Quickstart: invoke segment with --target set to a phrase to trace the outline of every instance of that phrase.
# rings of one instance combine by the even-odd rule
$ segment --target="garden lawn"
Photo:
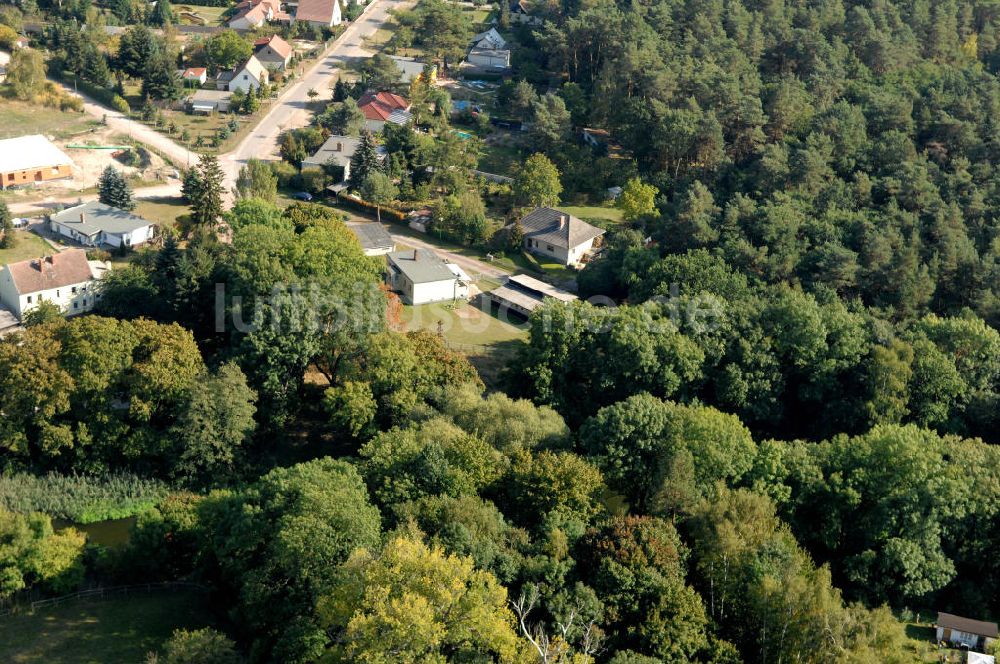
[[[16,100],[0,99],[0,106],[3,110],[3,120],[0,124],[0,139],[4,139],[33,134],[43,134],[52,138],[65,138],[84,133],[90,129],[99,126],[99,122],[92,120],[85,114],[62,111]]]
[[[455,305],[448,301],[414,306],[404,306],[401,315],[408,330],[424,330],[436,332],[440,329],[445,339],[454,349],[465,352],[474,352],[482,348],[527,338],[527,325],[521,321],[511,320],[512,324],[501,320],[488,311],[484,311],[475,303],[460,302]],[[491,283],[483,287],[495,287],[496,283]]]
[[[164,590],[100,600],[73,602],[49,609],[41,609],[33,615],[17,615],[0,618],[0,661],[9,664],[104,664],[110,662],[145,662],[147,652],[158,650],[176,628],[195,629],[211,625],[212,620],[204,604],[205,596],[197,592]]]
[[[594,223],[603,227],[607,227],[607,223],[617,224],[623,222],[623,211],[615,207],[595,206],[560,206],[560,209],[570,214],[590,223]]]
[[[0,265],[21,261],[55,253],[55,250],[40,237],[32,232],[24,231],[16,231],[17,244],[14,248],[8,249],[0,249]]]
[[[158,224],[161,228],[174,227],[179,216],[190,214],[190,207],[179,197],[137,199],[134,213],[143,218]]]
[[[484,148],[478,164],[478,170],[499,175],[514,176],[515,166],[522,161],[520,151],[515,147],[508,144],[498,143],[488,143]]]

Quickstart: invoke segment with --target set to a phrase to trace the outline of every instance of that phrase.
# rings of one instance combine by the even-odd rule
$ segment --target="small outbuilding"
[[[988,650],[998,636],[998,623],[983,621],[963,617],[939,611],[936,623],[936,638],[938,642],[944,642],[966,647],[971,650],[982,651]]]
[[[393,290],[398,292],[405,303],[415,305],[451,300],[468,300],[471,278],[457,265],[447,262],[429,250],[423,249],[413,249],[388,253],[387,285]]]
[[[190,113],[199,114],[210,114],[214,112],[228,112],[230,108],[231,92],[220,90],[199,90],[188,98],[187,105]]]
[[[501,311],[512,311],[522,316],[527,317],[547,300],[553,299],[563,302],[571,302],[577,300],[578,296],[527,275],[514,275],[507,278],[504,284],[494,290],[483,293],[481,297],[497,305]]]

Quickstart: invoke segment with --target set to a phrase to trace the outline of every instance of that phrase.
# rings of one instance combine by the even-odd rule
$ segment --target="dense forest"
[[[510,662],[644,664],[659,662],[909,662],[906,616],[943,609],[981,619],[1000,616],[1000,331],[1000,174],[993,165],[1000,157],[1000,1],[981,1],[567,0],[539,7],[544,25],[516,24],[518,70],[532,83],[558,81],[546,104],[571,114],[574,125],[606,128],[631,162],[625,168],[653,201],[609,232],[603,254],[578,274],[581,302],[549,302],[529,318],[530,336],[497,384],[487,389],[473,365],[435,333],[401,331],[398,301],[383,290],[378,261],[365,256],[338,213],[320,205],[275,206],[275,176],[253,164],[243,171],[233,210],[191,220],[181,243],[173,238],[106,277],[98,316],[42,319],[0,345],[0,600],[26,590],[63,593],[85,581],[193,580],[205,585],[228,636],[212,646],[255,662]],[[44,489],[128,473],[138,516],[126,549],[96,552],[72,529],[53,531]],[[570,196],[608,160],[558,135],[544,147]],[[185,195],[197,200],[222,180],[207,157],[185,177]],[[408,137],[390,130],[387,145],[403,154]]]

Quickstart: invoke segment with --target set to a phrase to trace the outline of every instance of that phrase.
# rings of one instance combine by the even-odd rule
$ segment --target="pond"
[[[76,524],[66,520],[54,518],[52,521],[54,529],[58,531],[68,527],[72,527],[85,534],[90,543],[112,548],[120,548],[125,546],[129,540],[131,528],[136,520],[135,516],[126,518],[109,520],[86,524]]]

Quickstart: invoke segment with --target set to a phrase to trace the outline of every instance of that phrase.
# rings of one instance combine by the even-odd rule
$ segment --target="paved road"
[[[375,53],[364,48],[362,44],[387,22],[390,10],[402,8],[412,4],[414,0],[375,0],[367,8],[364,14],[352,23],[320,59],[292,86],[281,95],[255,129],[231,152],[220,158],[220,163],[226,174],[226,190],[231,189],[240,168],[250,158],[268,159],[278,157],[277,141],[281,132],[290,128],[305,127],[312,118],[308,108],[308,90],[313,89],[320,93],[319,99],[329,99],[334,74],[347,62],[370,57]]]
[[[424,249],[428,249],[458,265],[472,277],[483,276],[501,280],[511,273],[495,265],[459,254],[410,235],[393,233],[391,227],[387,227],[391,237],[398,244]]]

